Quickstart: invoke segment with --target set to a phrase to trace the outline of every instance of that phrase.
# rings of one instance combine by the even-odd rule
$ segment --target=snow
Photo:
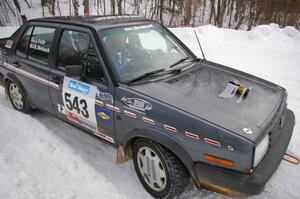
[[[30,115],[25,115],[14,110],[9,101],[5,99],[4,89],[0,88],[0,188],[0,198],[84,198],[152,198],[149,194],[144,190],[135,173],[132,161],[121,165],[115,165],[116,150],[112,147],[65,123],[48,114],[37,111]],[[289,94],[288,107],[294,111],[296,116],[296,123],[293,136],[288,149],[299,157],[300,153],[300,107],[299,103],[300,97],[300,33],[292,27],[280,28],[275,24],[256,26],[251,32],[220,29],[210,25],[200,27],[195,29],[198,35],[207,59],[244,71],[269,80],[286,88]],[[264,193],[251,198],[298,198],[300,194],[300,168],[283,161],[278,170],[267,184]],[[170,29],[201,58],[201,53],[192,28]],[[198,190],[192,184],[180,198],[225,198],[221,195],[207,190]],[[15,28],[0,28],[0,37],[5,37],[12,33]]]

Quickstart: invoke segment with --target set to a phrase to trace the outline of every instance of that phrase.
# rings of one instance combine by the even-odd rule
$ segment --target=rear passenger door
[[[58,85],[50,82],[49,79],[49,74],[50,70],[49,63],[50,54],[52,50],[53,38],[54,40],[57,29],[57,26],[53,25],[46,26],[43,24],[30,24],[24,31],[20,38],[15,50],[14,50],[12,58],[10,61],[10,69],[16,74],[17,78],[26,90],[26,93],[29,98],[31,103],[40,108],[47,111],[52,111],[51,106],[51,102],[49,96],[48,86],[58,89]]]
[[[93,35],[91,31],[85,28],[64,26],[59,34],[59,38],[57,41],[57,50],[55,59],[50,72],[50,80],[54,83],[60,84],[60,90],[50,88],[50,94],[54,110],[59,117],[91,132],[97,136],[110,142],[115,143],[114,114],[113,106],[114,102],[114,87],[113,87],[105,69]],[[83,67],[81,78],[65,77],[66,65],[82,65]]]

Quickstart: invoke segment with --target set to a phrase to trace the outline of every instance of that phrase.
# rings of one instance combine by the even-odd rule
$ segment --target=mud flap
[[[117,152],[116,162],[117,164],[121,164],[126,162],[131,159],[130,156],[127,156],[129,155],[125,153],[123,146],[119,146]]]

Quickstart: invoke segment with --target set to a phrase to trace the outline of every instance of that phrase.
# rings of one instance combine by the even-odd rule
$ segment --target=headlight
[[[262,159],[265,155],[267,151],[269,144],[269,135],[265,136],[263,140],[259,143],[255,149],[254,158],[254,167],[255,167],[260,163]]]

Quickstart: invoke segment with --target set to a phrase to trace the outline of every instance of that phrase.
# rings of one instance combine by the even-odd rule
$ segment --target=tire
[[[183,193],[186,187],[190,181],[190,177],[189,173],[185,167],[179,159],[170,151],[164,147],[157,143],[149,140],[141,139],[135,142],[133,146],[133,159],[136,172],[140,181],[144,187],[153,197],[157,198],[161,198],[170,199]],[[146,167],[145,161],[148,165]]]
[[[31,112],[31,106],[27,99],[22,90],[18,85],[11,81],[8,81],[7,84],[7,89],[9,98],[12,105],[16,110],[27,114]]]

